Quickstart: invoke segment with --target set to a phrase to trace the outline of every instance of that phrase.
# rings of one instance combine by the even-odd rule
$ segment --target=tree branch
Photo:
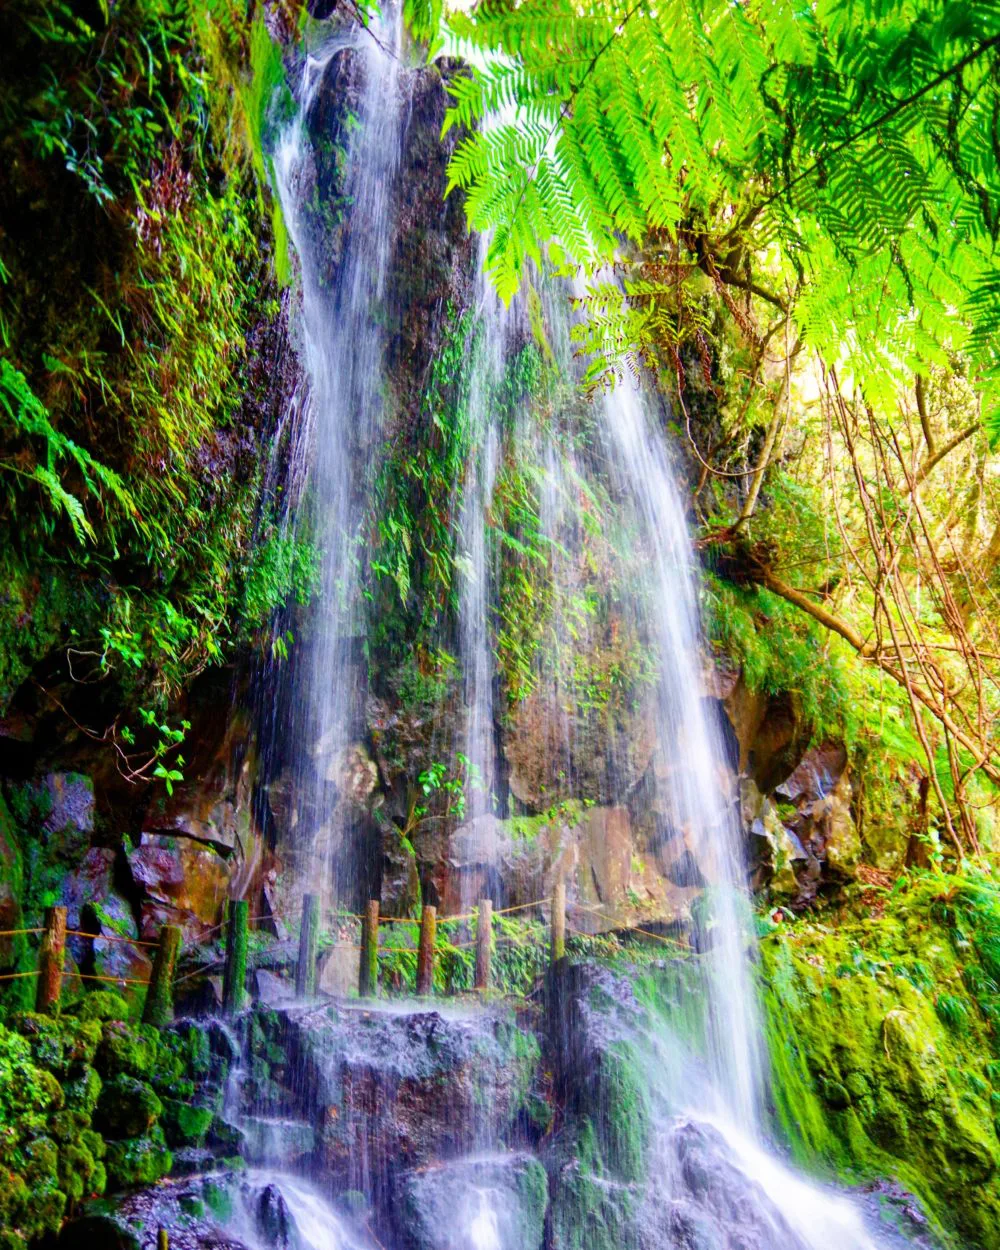
[[[978,420],[954,436],[934,452],[926,459],[917,472],[914,479],[914,487],[922,483],[936,465],[962,443],[966,441],[981,429],[981,425]],[[932,446],[929,442],[929,451]]]

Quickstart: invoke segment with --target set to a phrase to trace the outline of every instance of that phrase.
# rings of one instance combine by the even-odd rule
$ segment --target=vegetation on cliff
[[[922,874],[902,879],[892,890],[869,888],[851,909],[789,924],[784,921],[761,942],[763,997],[773,1077],[772,1091],[777,1127],[800,1161],[841,1178],[866,1181],[892,1176],[921,1198],[935,1222],[965,1243],[988,1248],[1000,1245],[1000,1146],[997,1114],[1000,1103],[997,1026],[1000,1021],[1000,891],[990,874],[972,872],[958,875]]]
[[[453,83],[450,125],[500,116],[462,140],[451,164],[451,186],[464,188],[470,223],[492,232],[489,263],[500,291],[508,297],[543,260],[589,281],[577,340],[592,355],[595,386],[624,363],[652,365],[673,395],[678,432],[690,453],[693,494],[707,561],[726,582],[745,588],[729,630],[741,644],[792,606],[801,617],[793,632],[837,670],[852,649],[862,661],[840,699],[840,729],[868,748],[888,719],[901,754],[920,759],[931,782],[938,823],[960,852],[975,850],[985,832],[979,809],[1000,778],[993,727],[998,710],[994,612],[1000,516],[988,458],[997,433],[997,300],[995,253],[1000,207],[997,161],[997,13],[989,4],[821,5],[810,10],[685,3],[654,8],[599,3],[580,9],[551,0],[533,0],[512,10],[490,4],[447,19],[458,46],[473,45],[479,68]],[[812,708],[821,734],[830,708]],[[618,273],[611,279],[598,266],[613,260]],[[807,666],[785,674],[810,680]]]
[[[411,71],[407,177],[386,309],[386,409],[356,545],[363,645],[343,670],[358,687],[358,742],[308,745],[324,793],[343,805],[322,831],[395,926],[380,965],[383,988],[404,996],[415,988],[418,901],[441,905],[435,990],[470,991],[475,960],[468,898],[518,899],[495,919],[495,996],[540,999],[548,960],[542,910],[557,874],[570,877],[576,921],[612,931],[570,935],[566,960],[545,984],[552,1037],[535,1036],[536,1006],[490,1017],[488,1038],[425,1013],[327,1013],[310,1026],[259,1005],[242,1017],[242,1035],[129,1023],[134,1006],[98,990],[50,1017],[26,1011],[41,908],[68,897],[94,950],[179,918],[206,962],[226,896],[254,899],[251,971],[258,993],[288,990],[281,851],[328,815],[301,798],[301,759],[278,768],[283,707],[206,752],[205,785],[183,794],[190,684],[206,667],[268,649],[285,661],[286,626],[314,580],[315,549],[288,524],[291,365],[285,342],[289,252],[267,152],[291,105],[282,50],[311,20],[298,2],[16,0],[0,16],[0,573],[0,732],[20,745],[0,780],[0,873],[5,1021],[0,1027],[0,1250],[53,1234],[83,1200],[214,1164],[248,1143],[221,1115],[225,1075],[242,1045],[245,1096],[271,1119],[302,1113],[302,1157],[322,1160],[345,1186],[391,1137],[405,1202],[425,1216],[435,1172],[487,1103],[505,1148],[538,1151],[516,1165],[530,1236],[559,1250],[621,1250],[667,1219],[650,1176],[668,1159],[699,1202],[728,1219],[725,1153],[706,1128],[674,1125],[640,1043],[655,1023],[699,1030],[695,969],[712,937],[698,893],[710,878],[665,814],[672,777],[657,765],[650,699],[658,659],[640,604],[643,552],[590,402],[626,368],[646,378],[683,473],[700,559],[706,668],[728,722],[736,772],[761,908],[760,998],[771,1055],[771,1127],[806,1170],[915,1194],[943,1242],[1000,1249],[1000,894],[993,880],[1000,773],[998,402],[1000,23],[994,3],[740,4],[693,0],[659,6],[524,0],[449,15],[446,38],[476,67]],[[306,216],[325,246],[321,284],[335,285],[350,217],[343,173],[354,119],[350,65],[312,118],[317,180]],[[473,575],[484,577],[493,791],[464,751],[468,690],[456,639]],[[502,295],[525,296],[499,372],[488,374],[470,227],[490,233],[488,267]],[[496,419],[481,571],[472,569],[461,518],[483,464],[481,411]],[[590,360],[582,389],[546,334],[546,307],[573,278],[574,342]],[[135,810],[98,777],[81,740],[109,753],[127,782],[165,781],[163,801]],[[439,48],[440,5],[406,0],[412,34]],[[302,1106],[306,1077],[327,1099],[317,1136]],[[52,790],[80,792],[85,821],[54,814]],[[324,1060],[352,1047],[365,1059],[329,1073]],[[323,934],[331,983],[344,946]]]
[[[252,25],[239,5],[144,2],[126,6],[20,3],[6,6],[0,23],[4,177],[0,208],[0,275],[2,282],[0,389],[0,712],[24,686],[113,747],[125,775],[147,778],[177,754],[176,723],[163,729],[162,713],[195,674],[231,653],[292,589],[308,586],[308,560],[283,533],[281,485],[261,451],[275,436],[282,387],[276,370],[283,333],[274,262],[285,240],[270,238],[260,134],[280,57],[259,16]]]

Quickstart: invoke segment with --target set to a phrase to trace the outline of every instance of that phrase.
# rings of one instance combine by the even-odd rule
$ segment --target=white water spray
[[[343,779],[350,762],[345,758],[359,710],[351,702],[357,685],[359,614],[357,542],[365,505],[368,468],[383,427],[384,351],[383,314],[399,160],[402,111],[397,99],[401,19],[398,13],[375,21],[372,31],[358,29],[305,60],[298,88],[298,111],[281,136],[273,161],[277,191],[301,269],[303,357],[309,382],[307,416],[314,531],[322,550],[321,588],[312,623],[313,636],[296,691],[294,819],[300,830],[298,877],[326,903],[344,901],[356,884],[349,868],[336,872],[344,841]],[[317,174],[309,136],[309,118],[330,67],[341,56],[351,57],[351,74],[361,77],[356,120],[349,130],[343,202],[349,205],[336,281],[331,290],[324,285],[322,248],[328,239],[314,237],[315,227],[309,216],[309,199],[318,202]]]

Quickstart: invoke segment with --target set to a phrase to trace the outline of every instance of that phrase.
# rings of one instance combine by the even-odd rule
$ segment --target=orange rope
[[[176,978],[173,983],[175,986],[187,981],[206,974],[212,969],[224,964],[225,960],[219,959],[182,977]]]
[[[0,975],[0,981],[4,981],[21,978],[39,976],[41,972],[37,971],[20,972]]]
[[[150,981],[130,978],[77,973],[75,972],[63,972],[63,978],[70,978],[76,976],[80,979],[118,984],[131,984],[148,986]]]
[[[0,931],[0,937],[16,936],[20,935],[35,934],[41,933],[45,931],[42,926],[37,928],[17,929]]]
[[[537,901],[494,911],[492,916],[497,916],[506,915],[525,910],[538,907],[543,904],[551,902],[551,895]]]
[[[102,941],[124,943],[142,947],[157,948],[160,943],[141,940],[121,935],[107,935],[99,933],[92,933],[66,929],[67,936],[77,936]]]
[[[624,931],[627,933],[639,933],[690,952],[690,947],[676,939],[640,928],[630,928]]]

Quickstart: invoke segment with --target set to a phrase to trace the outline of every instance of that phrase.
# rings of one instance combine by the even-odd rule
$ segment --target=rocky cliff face
[[[504,438],[494,511],[488,520],[498,541],[499,599],[488,608],[498,663],[492,728],[495,800],[487,812],[466,811],[442,786],[426,796],[420,778],[440,764],[446,778],[459,777],[464,719],[461,661],[455,663],[458,594],[456,516],[467,466],[447,441],[470,382],[461,357],[471,351],[476,259],[458,196],[444,197],[447,161],[456,139],[440,140],[448,77],[463,71],[454,63],[403,71],[406,120],[390,270],[388,356],[391,402],[382,446],[365,449],[372,476],[365,584],[370,610],[346,673],[353,690],[354,743],[334,758],[320,741],[310,745],[310,765],[341,797],[337,855],[353,860],[361,895],[378,894],[385,912],[408,913],[422,895],[449,913],[483,893],[508,906],[548,896],[557,876],[567,879],[574,926],[587,933],[640,925],[684,929],[707,875],[696,850],[662,816],[669,780],[657,760],[644,639],[602,584],[624,584],[615,545],[601,529],[603,484],[584,450],[565,454],[558,470],[572,506],[540,498],[538,449],[511,429]],[[293,609],[291,673],[243,657],[234,673],[209,673],[196,681],[176,711],[189,719],[184,778],[172,792],[121,777],[112,746],[67,723],[63,708],[94,724],[74,680],[22,681],[0,723],[3,738],[0,906],[11,925],[36,922],[44,902],[67,902],[73,924],[95,935],[73,943],[80,969],[141,974],[145,961],[99,941],[102,932],[152,937],[163,922],[180,923],[191,942],[212,935],[227,898],[251,896],[259,916],[291,908],[307,812],[302,807],[288,753],[289,693],[311,645],[308,609]],[[708,682],[732,745],[732,771],[719,784],[739,792],[755,887],[793,909],[858,877],[870,882],[920,857],[922,794],[918,779],[899,778],[896,805],[882,803],[873,820],[839,743],[813,743],[791,693],[763,695],[717,665]],[[252,331],[240,418],[205,451],[219,480],[241,476],[247,456],[274,458],[268,481],[280,481],[294,436],[296,372],[283,308]],[[309,223],[327,265],[324,281],[334,287],[351,219],[344,197],[346,147],[358,90],[358,57],[348,47],[331,58],[308,121],[314,149]],[[526,320],[506,348],[517,367],[496,401],[586,434],[587,406],[539,381],[536,344]],[[383,522],[391,507],[408,518],[407,586],[386,575]],[[555,518],[545,558],[522,555],[546,506]],[[17,971],[27,953],[8,941],[4,971]],[[437,375],[435,362],[455,357],[450,373]],[[556,628],[569,616],[574,638]]]

